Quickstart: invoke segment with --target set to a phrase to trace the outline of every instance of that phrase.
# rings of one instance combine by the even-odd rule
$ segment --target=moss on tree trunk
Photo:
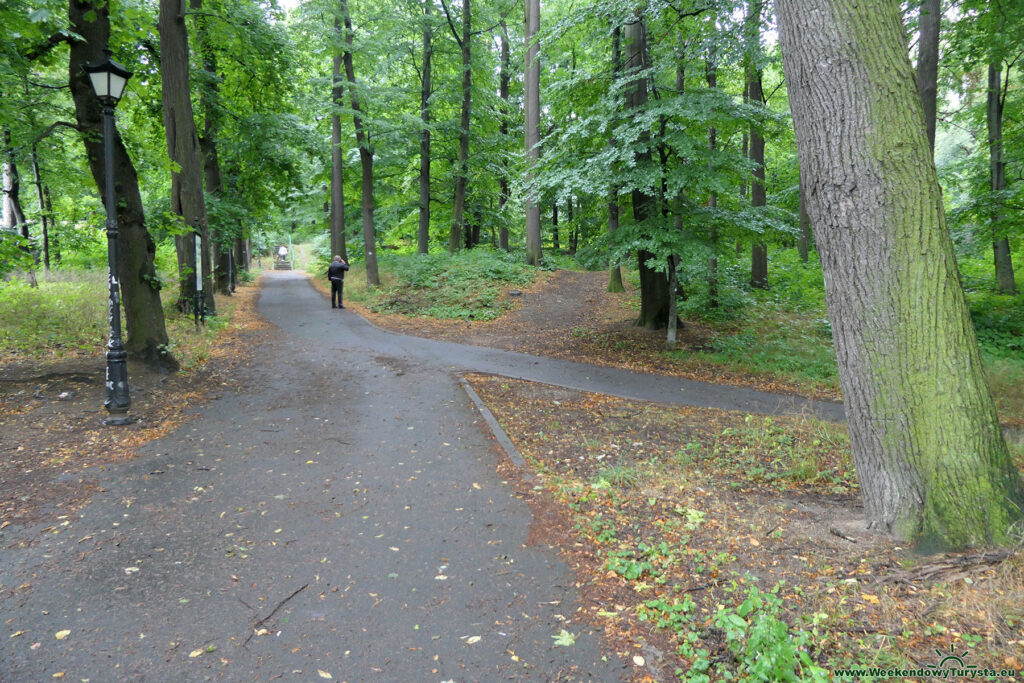
[[[1007,542],[1010,525],[1022,517],[1024,486],[1009,457],[985,379],[975,335],[959,280],[937,180],[896,1],[779,0],[780,35],[802,169],[807,181],[808,206],[825,275],[827,297],[855,461],[870,524],[930,550]]]

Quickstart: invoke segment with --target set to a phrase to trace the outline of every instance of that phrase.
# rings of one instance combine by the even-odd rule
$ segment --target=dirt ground
[[[173,375],[156,372],[139,363],[129,361],[128,368],[133,424],[117,428],[103,427],[105,359],[101,354],[76,356],[55,361],[10,361],[0,364],[0,500],[0,529],[14,523],[30,524],[46,520],[56,523],[87,501],[97,484],[92,473],[108,464],[132,458],[138,446],[166,434],[197,415],[196,407],[232,384],[232,370],[237,364],[251,362],[246,353],[247,341],[257,335],[274,334],[273,329],[256,315],[257,286],[239,288],[234,295],[237,306],[229,326],[221,332],[207,362],[190,370]]]

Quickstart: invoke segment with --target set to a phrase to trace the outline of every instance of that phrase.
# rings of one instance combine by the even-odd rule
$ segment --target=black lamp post
[[[125,349],[121,337],[119,277],[117,266],[117,246],[118,228],[117,224],[113,151],[114,125],[114,110],[132,73],[123,66],[111,60],[111,50],[105,50],[105,58],[102,62],[82,67],[90,79],[94,90],[103,107],[103,132],[105,171],[106,232],[108,239],[109,300],[108,308],[109,338],[106,354],[106,399],[104,404],[111,416],[102,421],[107,425],[126,425],[134,420],[126,415],[130,407],[130,400]]]

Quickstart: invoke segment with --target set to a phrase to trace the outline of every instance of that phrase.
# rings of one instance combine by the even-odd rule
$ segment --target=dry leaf
[[[189,654],[189,658],[194,658],[198,657],[203,653],[203,649],[198,649],[191,651]]]
[[[55,638],[58,640],[62,640],[70,634],[70,630],[65,629],[55,633]]]
[[[327,679],[333,679],[333,677],[330,673],[323,670],[318,669],[317,671],[319,676],[322,678]]]
[[[466,641],[467,644],[474,644],[478,642],[482,639],[481,636],[470,636]]]

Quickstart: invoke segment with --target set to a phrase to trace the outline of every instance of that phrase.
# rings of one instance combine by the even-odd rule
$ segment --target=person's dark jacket
[[[345,271],[349,271],[349,267],[346,263],[336,262],[332,262],[328,269],[328,278],[333,281],[336,280],[343,281],[344,279]]]

